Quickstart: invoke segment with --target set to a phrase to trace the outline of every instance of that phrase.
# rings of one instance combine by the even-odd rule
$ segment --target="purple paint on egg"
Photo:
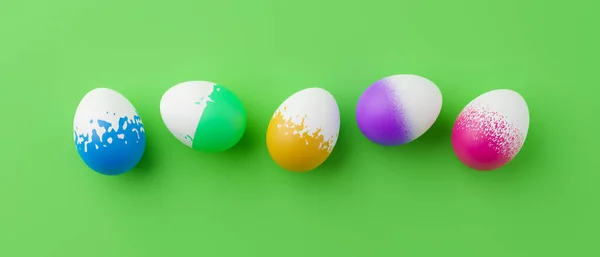
[[[420,137],[432,126],[441,110],[442,104],[442,95],[438,87],[428,79],[416,75],[406,74],[402,74],[386,77],[377,81],[366,89],[360,97],[356,109],[357,124],[363,135],[371,141],[381,145],[392,146],[406,144]]]
[[[360,97],[356,109],[356,117],[359,129],[371,141],[380,145],[391,146],[403,144],[412,140],[412,136],[408,124],[404,109],[395,89],[392,77],[388,77],[380,80],[371,85]]]

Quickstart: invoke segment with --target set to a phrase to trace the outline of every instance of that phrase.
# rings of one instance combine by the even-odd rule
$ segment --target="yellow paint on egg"
[[[292,95],[276,110],[268,126],[266,141],[269,153],[274,161],[283,168],[290,171],[301,172],[313,170],[325,162],[332,152],[338,137],[339,127],[339,112],[336,102],[328,92],[319,88],[309,88]]]

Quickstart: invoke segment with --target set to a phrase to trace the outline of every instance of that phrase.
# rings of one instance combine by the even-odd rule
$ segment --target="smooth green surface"
[[[209,96],[210,101],[206,101],[206,106],[202,112],[202,115],[196,129],[192,146],[195,149],[207,152],[222,152],[230,149],[238,143],[245,133],[247,122],[247,117],[245,109],[240,99],[232,92],[226,88],[220,85],[214,85],[214,89]],[[195,103],[200,105],[200,102]]]
[[[600,256],[598,241],[600,210],[600,168],[598,126],[599,4],[595,1],[408,1],[404,0],[338,1],[195,1],[40,0],[0,2],[0,76],[2,112],[0,170],[0,257],[157,257],[178,256],[393,257],[475,257]],[[72,138],[72,122],[76,106],[86,92],[101,85],[122,92],[138,108],[147,129],[148,148],[140,167],[124,176],[106,177],[88,170],[78,156]],[[450,142],[450,127],[461,108],[480,93],[499,88],[517,89],[529,102],[531,117],[530,133],[519,156],[504,168],[489,174],[467,170],[454,156]],[[354,120],[354,109],[361,91],[379,78],[398,73],[412,73],[427,77],[439,85],[445,98],[441,116],[428,134],[406,146],[385,149],[362,137]],[[297,174],[280,170],[266,153],[265,134],[269,119],[282,100],[296,91],[313,86],[325,87],[338,99],[342,118],[339,142],[329,160],[315,172]],[[186,147],[172,136],[160,119],[159,104],[162,95],[171,85],[190,80],[206,80],[224,84],[243,100],[248,116],[248,130],[238,146],[223,154],[202,153]]]

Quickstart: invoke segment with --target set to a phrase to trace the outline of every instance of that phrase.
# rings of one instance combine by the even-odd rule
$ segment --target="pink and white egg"
[[[522,148],[529,129],[529,111],[525,100],[520,94],[512,90],[500,89],[487,92],[472,100],[459,114],[454,124],[452,132],[452,145],[455,153],[460,161],[470,168],[481,171],[489,171],[497,169],[505,165],[512,160]]]

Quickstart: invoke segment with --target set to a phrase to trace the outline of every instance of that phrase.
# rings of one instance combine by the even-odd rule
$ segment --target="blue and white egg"
[[[140,161],[144,153],[146,142],[146,137],[143,122],[135,108],[125,96],[111,89],[105,88],[96,88],[86,94],[80,102],[77,108],[74,119],[74,139],[78,153],[86,165],[96,172],[107,175],[117,175],[122,174],[134,168]]]

